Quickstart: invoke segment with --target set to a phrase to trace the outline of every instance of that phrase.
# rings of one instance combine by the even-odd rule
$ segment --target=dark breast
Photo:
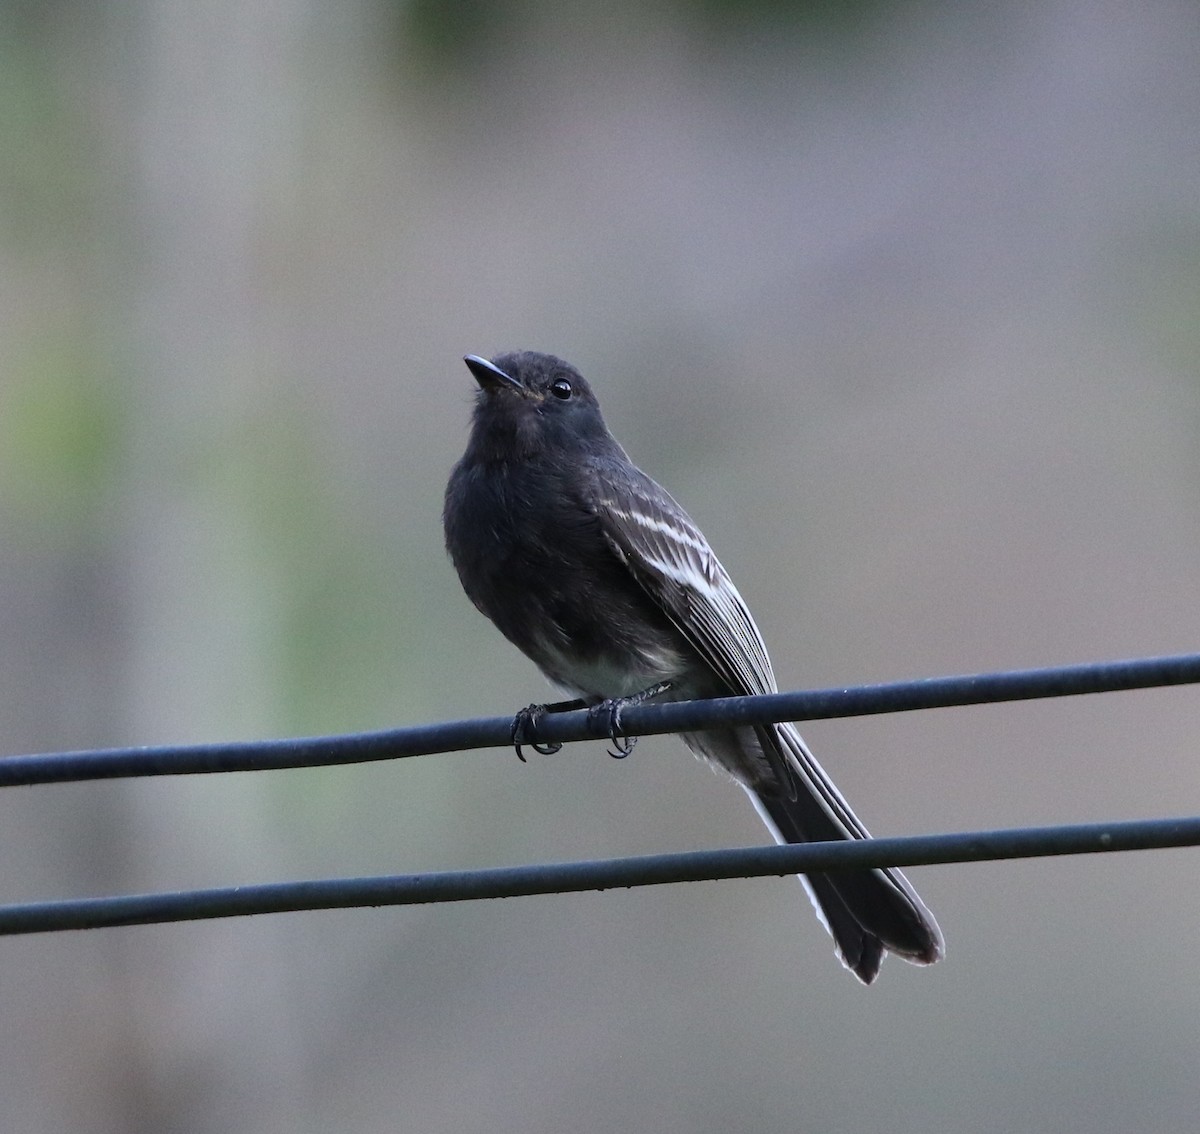
[[[598,518],[558,475],[531,464],[463,463],[454,469],[446,495],[445,526],[447,547],[464,589],[474,604],[554,682],[587,697],[624,696],[671,677],[688,666],[691,653],[678,632],[609,547]]]

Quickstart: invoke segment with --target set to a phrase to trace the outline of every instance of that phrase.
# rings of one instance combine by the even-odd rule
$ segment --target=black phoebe
[[[521,352],[464,359],[480,388],[467,450],[450,475],[443,512],[447,548],[468,597],[551,681],[596,706],[652,695],[674,700],[771,693],[777,689],[765,645],[746,605],[700,530],[669,494],[634,465],[606,427],[594,394],[576,369],[550,354]],[[870,837],[791,724],[721,728],[682,735],[689,749],[727,771],[744,787],[778,842],[861,839]],[[943,954],[942,936],[932,916],[899,869],[812,874],[802,878],[844,964],[866,984],[874,980],[887,950],[917,964],[935,963]]]

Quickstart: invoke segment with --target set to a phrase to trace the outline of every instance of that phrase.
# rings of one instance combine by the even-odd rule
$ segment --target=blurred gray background
[[[14,2],[0,3],[0,752],[331,733],[508,712],[551,691],[463,597],[441,547],[441,488],[465,441],[473,385],[460,355],[529,347],[563,354],[593,380],[616,435],[702,524],[759,616],[785,689],[1195,650],[1200,615],[1200,8],[1191,0],[1138,3],[555,3]],[[29,1134],[383,1132],[1174,1131],[1193,1127],[1200,1102],[1197,852],[918,869],[912,875],[946,931],[949,958],[931,971],[891,961],[870,991],[841,970],[794,880],[772,879],[414,909],[316,913],[0,941],[0,1127]],[[505,750],[330,770],[41,787],[0,793],[1,901],[584,858],[762,842],[766,835],[743,796],[669,738],[648,738],[620,764],[589,744],[522,766]],[[806,736],[876,835],[1200,812],[1200,693],[1179,689],[811,724]]]

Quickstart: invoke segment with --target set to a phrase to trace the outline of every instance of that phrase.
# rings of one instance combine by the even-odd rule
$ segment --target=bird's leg
[[[512,727],[511,737],[518,759],[526,763],[522,750],[523,744],[529,744],[539,755],[553,755],[562,749],[562,742],[542,743],[528,739],[529,730],[536,727],[542,718],[549,713],[572,711],[588,707],[586,702],[580,698],[567,701],[547,704],[532,704],[521,710],[515,715]]]
[[[631,753],[637,742],[637,737],[618,737],[622,713],[625,708],[641,704],[671,689],[671,682],[661,682],[628,696],[607,699],[589,708],[589,723],[606,718],[607,733],[614,746],[608,754],[615,759],[623,759]]]

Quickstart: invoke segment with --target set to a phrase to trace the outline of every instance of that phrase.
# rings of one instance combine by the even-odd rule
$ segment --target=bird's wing
[[[730,695],[768,694],[777,690],[765,644],[744,601],[699,528],[666,491],[630,464],[616,469],[609,463],[595,472],[591,502],[610,547],[729,690]]]

